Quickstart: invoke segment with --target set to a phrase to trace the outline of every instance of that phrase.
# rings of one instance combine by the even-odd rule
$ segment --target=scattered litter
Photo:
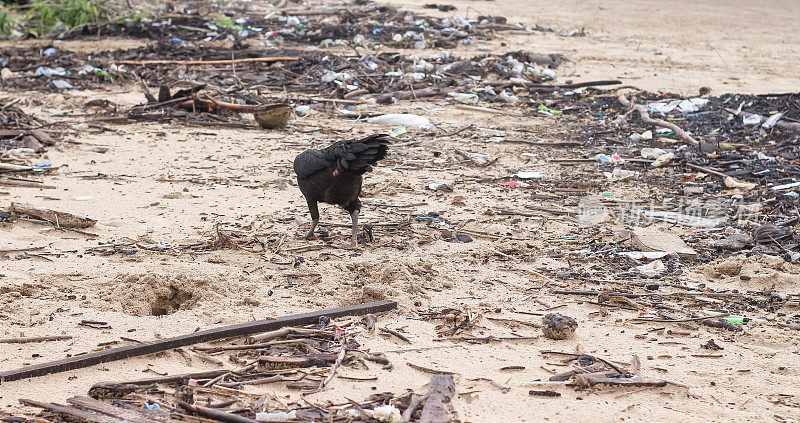
[[[761,121],[761,117],[757,115],[743,115],[742,117],[743,123],[744,125],[749,126],[757,125],[762,122]]]
[[[672,161],[675,157],[673,153],[667,153],[662,155],[660,155],[652,164],[651,162],[651,166],[656,168],[665,166],[667,164]]]
[[[619,252],[616,254],[623,256],[633,259],[638,260],[654,260],[661,259],[676,255],[676,253],[672,252],[660,251],[654,252],[632,251],[625,252]]]
[[[64,80],[61,79],[50,81],[50,85],[55,89],[69,89],[74,88],[72,84]]]
[[[771,116],[762,123],[762,128],[769,129],[773,128],[777,123],[783,116],[783,115],[784,114],[779,112]]]
[[[639,177],[639,172],[637,171],[627,170],[619,168],[614,168],[613,172],[604,172],[604,174],[610,181],[615,182],[619,182],[633,179]]]
[[[679,100],[675,100],[668,102],[659,102],[647,103],[648,111],[663,114],[667,114],[676,111],[683,113],[694,113],[699,111],[705,107],[708,104],[709,100],[704,98],[689,98],[691,99]]]
[[[793,188],[800,187],[800,182],[793,182],[791,183],[790,183],[774,186],[770,188],[775,191],[789,189]]]
[[[735,178],[730,176],[726,176],[724,180],[725,184],[728,188],[738,189],[751,190],[758,186],[754,183],[744,182],[739,181]]]
[[[479,97],[475,94],[467,93],[449,92],[448,96],[459,102],[467,104],[477,104],[479,101]]]
[[[413,114],[386,114],[382,115],[366,118],[366,122],[395,126],[414,127],[429,130],[434,130],[435,128],[428,119],[425,117]]]
[[[538,179],[542,178],[542,176],[541,172],[533,171],[520,171],[516,173],[512,176],[519,178],[520,179]]]

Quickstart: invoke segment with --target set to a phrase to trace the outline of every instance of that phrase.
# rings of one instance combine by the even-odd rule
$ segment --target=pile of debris
[[[0,380],[11,380],[51,373],[154,351],[166,350],[175,345],[187,345],[238,333],[245,334],[259,327],[271,326],[279,329],[254,334],[240,344],[195,346],[191,350],[175,349],[191,367],[194,358],[226,368],[225,358],[237,368],[155,377],[129,381],[96,383],[88,391],[88,396],[76,396],[66,400],[70,405],[50,403],[29,399],[19,399],[22,404],[43,409],[44,418],[75,418],[80,420],[109,422],[191,420],[193,415],[216,421],[228,422],[353,421],[394,423],[409,422],[459,421],[448,403],[456,391],[452,375],[434,375],[426,395],[417,395],[411,390],[399,395],[389,392],[373,394],[361,402],[350,400],[340,403],[319,403],[303,398],[303,404],[288,400],[272,392],[254,393],[243,388],[281,385],[288,389],[301,391],[304,396],[321,391],[335,378],[354,381],[376,381],[377,376],[358,377],[340,374],[346,367],[369,371],[371,362],[391,371],[393,365],[382,355],[363,350],[357,339],[376,330],[377,318],[372,314],[344,321],[332,320],[329,316],[356,315],[371,311],[385,311],[396,307],[396,302],[383,301],[344,308],[284,317],[277,321],[254,322],[156,341],[128,347],[105,348],[86,355],[0,373]],[[298,326],[285,325],[310,320],[318,315],[318,323]],[[4,342],[29,342],[50,340],[20,338]]]
[[[27,152],[38,153],[44,151],[44,145],[55,145],[55,138],[62,132],[57,129],[53,129],[51,125],[23,111],[15,105],[21,100],[0,99],[0,143],[0,159],[4,158],[8,159],[10,155]]]
[[[572,363],[573,369],[551,376],[547,381],[535,381],[527,382],[528,385],[541,387],[564,386],[577,386],[581,388],[587,388],[591,386],[600,384],[604,385],[642,387],[648,386],[655,387],[661,387],[671,384],[678,386],[688,387],[682,384],[663,379],[644,377],[640,375],[641,362],[635,354],[630,370],[624,368],[624,364],[615,363],[612,361],[585,354],[568,353],[555,351],[541,351],[545,356],[558,355],[567,356],[563,363]],[[558,392],[550,390],[531,390],[528,394],[538,396],[560,396]]]
[[[365,46],[383,46],[395,48],[454,48],[458,45],[493,39],[499,31],[553,31],[549,28],[528,28],[521,24],[510,25],[505,17],[483,16],[468,20],[457,13],[445,18],[432,17],[369,2],[327,4],[322,8],[302,10],[263,10],[258,6],[243,8],[225,5],[224,10],[210,11],[184,6],[161,10],[159,16],[98,25],[88,25],[66,34],[61,38],[73,39],[85,36],[122,36],[132,38],[145,38],[180,44],[226,40],[240,46],[257,43],[267,46],[308,44],[316,46],[329,47],[340,45],[360,47]]]

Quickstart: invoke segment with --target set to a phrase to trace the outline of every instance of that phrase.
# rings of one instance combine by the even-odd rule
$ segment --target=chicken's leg
[[[317,202],[313,202],[309,200],[307,202],[312,219],[311,226],[308,232],[304,238],[308,240],[315,240],[314,232],[319,222],[319,214]]]
[[[307,234],[305,235],[304,239],[308,240],[312,240],[316,239],[314,232],[318,224],[319,220],[320,219],[315,219],[311,221],[311,226]]]
[[[353,247],[357,246],[357,242],[358,224],[359,209],[354,209],[350,214],[352,222],[352,244],[348,247]]]

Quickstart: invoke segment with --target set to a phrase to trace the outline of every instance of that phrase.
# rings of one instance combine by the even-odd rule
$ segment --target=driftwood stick
[[[287,379],[282,375],[276,375],[262,378],[246,380],[237,382],[228,382],[218,383],[217,386],[233,388],[245,385],[260,385],[283,381]]]
[[[226,364],[221,360],[217,359],[217,358],[203,352],[199,351],[192,351],[193,353],[203,361],[218,366],[223,366]]]
[[[119,407],[100,401],[96,399],[84,396],[76,396],[67,399],[67,402],[79,408],[96,412],[111,416],[131,423],[157,423],[160,421],[151,418],[143,411],[136,409],[131,409]]]
[[[161,102],[154,103],[142,105],[132,107],[131,111],[141,112],[142,111],[153,109],[166,106],[171,105],[185,101],[190,99],[190,97],[179,97],[181,98],[176,98],[169,100]]]
[[[387,328],[381,327],[377,328],[382,332],[387,333],[393,335],[407,343],[411,344],[412,342],[405,336],[397,331]]]
[[[619,85],[623,82],[619,80],[601,80],[599,81],[591,81],[569,84],[565,84],[559,85],[559,88],[566,89],[572,89],[586,87],[594,86],[598,86]]]
[[[456,373],[453,372],[440,370],[426,367],[418,365],[408,362],[405,364],[412,368],[426,373],[435,374],[447,374],[451,375]]]
[[[684,387],[688,386],[687,385],[663,379],[646,378],[637,376],[629,378],[617,378],[597,376],[585,376],[584,381],[590,385],[601,384],[623,386],[649,386],[662,387],[668,384]],[[581,382],[574,380],[566,380],[564,381],[530,381],[522,382],[526,385],[547,386],[572,386],[579,385]]]
[[[635,318],[631,319],[631,321],[651,322],[660,323],[688,322],[719,318],[726,317],[730,315],[730,313],[721,313],[716,315],[710,316],[705,316],[692,318],[678,319],[675,320],[665,319]]]
[[[231,110],[239,112],[252,112],[263,109],[267,109],[271,106],[277,105],[280,103],[276,103],[253,105],[243,105],[232,103],[225,102],[215,99],[207,94],[203,96],[210,101],[219,108]]]
[[[375,302],[352,306],[287,316],[271,320],[263,320],[210,329],[189,334],[156,340],[79,355],[51,362],[32,365],[16,369],[0,371],[0,382],[6,382],[86,367],[101,363],[149,354],[218,339],[241,336],[280,328],[286,326],[304,325],[318,322],[320,317],[335,318],[345,316],[361,315],[392,310],[398,306],[396,301],[383,300]]]
[[[626,386],[649,386],[662,387],[669,383],[665,380],[639,377],[623,378],[615,378],[599,376],[586,376],[586,380],[591,385],[600,384]]]
[[[233,423],[257,423],[257,420],[248,418],[216,409],[189,404],[180,400],[176,400],[176,405],[181,408],[194,414],[214,420]]]
[[[411,420],[413,412],[424,402],[428,399],[428,393],[416,398],[410,402],[408,408],[402,413],[401,423],[407,423]]]
[[[0,344],[5,343],[25,343],[40,342],[49,341],[68,340],[74,338],[69,335],[56,335],[54,336],[30,337],[26,337],[10,338],[0,339]]]
[[[26,166],[9,163],[0,163],[0,170],[21,171],[32,171],[34,168],[30,166]],[[4,134],[10,130],[0,130],[0,136],[1,138]],[[24,131],[16,131],[12,130],[9,132],[17,132],[21,133]]]
[[[59,227],[70,228],[87,228],[93,226],[97,220],[72,214],[73,213],[62,212],[49,209],[36,207],[29,204],[11,202],[11,211],[16,214],[32,216],[52,223]]]
[[[423,408],[421,416],[419,420],[420,423],[450,423],[453,419],[448,405],[455,393],[455,383],[452,375],[434,375],[431,380],[428,391],[426,395],[428,397]]]
[[[322,381],[317,391],[321,390],[335,377],[338,369],[341,364],[346,356],[347,349],[343,344],[335,362],[331,368],[330,372],[326,378]]]
[[[335,363],[337,356],[332,354],[310,354],[305,356],[260,356],[257,361],[270,369],[276,369],[308,367],[316,366],[319,367],[327,366],[327,363]]]
[[[718,171],[705,167],[690,163],[686,162],[685,164],[689,167],[701,171],[705,173],[712,174],[716,176],[718,176],[724,179],[728,177],[728,175]]]
[[[290,327],[284,328],[254,335],[247,338],[245,342],[251,343],[255,343],[289,335],[291,334],[308,335],[317,335],[324,331],[313,329]]]
[[[156,103],[157,99],[153,96],[146,84],[139,75],[136,75],[139,84],[145,97],[149,104],[150,103]]]
[[[419,98],[432,97],[446,94],[451,89],[434,87],[431,87],[413,91],[400,91],[387,93],[373,94],[367,94],[359,97],[363,99],[374,99],[379,104],[389,104],[397,100],[404,100],[414,98]]]
[[[644,123],[670,129],[682,138],[686,142],[694,146],[698,146],[699,142],[693,138],[690,134],[674,124],[660,119],[655,119],[650,116],[645,106],[641,105],[632,104],[624,95],[620,95],[618,100],[623,106],[636,109]],[[618,119],[619,121],[614,123],[621,124],[623,119]],[[622,118],[628,114],[619,116]]]
[[[259,343],[259,341],[263,341],[276,338],[285,336],[289,334],[293,328],[286,327],[272,331],[267,332],[251,336],[245,340],[249,343]]]
[[[0,254],[2,253],[19,252],[25,252],[42,250],[46,247],[31,247],[23,248],[25,247],[21,248],[10,248],[0,249]]]
[[[161,376],[118,382],[114,382],[114,384],[121,385],[140,385],[165,384],[179,382],[185,384],[190,379],[203,379],[214,378],[222,374],[228,373],[230,370],[214,370],[209,371]],[[108,384],[110,382],[100,382],[94,386],[102,387]]]
[[[23,404],[47,410],[59,414],[71,416],[80,421],[95,423],[122,423],[124,420],[92,411],[81,410],[74,407],[52,403],[47,403],[39,401],[27,399],[20,399],[19,402]]]
[[[199,60],[192,61],[170,60],[124,60],[115,62],[118,64],[139,65],[143,66],[157,64],[197,65],[233,64],[238,63],[268,62],[285,61],[296,61],[300,59],[297,57],[280,57],[247,58],[222,60],[209,60],[205,61]]]
[[[218,376],[210,380],[202,385],[202,387],[212,387],[219,382],[225,378],[232,375],[236,371],[231,371],[226,373],[225,373]],[[256,366],[253,365],[246,367],[248,371],[249,370],[250,370]]]
[[[307,344],[310,342],[306,339],[290,339],[284,340],[270,341],[261,343],[249,344],[236,344],[232,345],[210,346],[194,347],[194,351],[201,351],[209,353],[215,353],[225,351],[236,351],[254,349],[266,348],[277,345],[296,344]]]
[[[51,189],[56,189],[56,186],[42,183],[26,181],[22,181],[14,180],[10,179],[0,178],[0,185],[6,186],[21,187],[28,188]]]

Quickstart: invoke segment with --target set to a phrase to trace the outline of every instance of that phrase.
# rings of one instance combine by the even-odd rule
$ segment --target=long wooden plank
[[[141,411],[137,410],[121,408],[89,397],[81,396],[76,396],[67,399],[68,403],[80,408],[100,413],[132,423],[160,423],[159,421],[151,418]]]
[[[79,355],[63,359],[0,372],[0,383],[67,371],[112,361],[154,353],[194,344],[225,338],[242,336],[279,329],[283,327],[312,324],[317,322],[319,318],[325,316],[333,318],[389,311],[397,308],[397,301],[383,300],[375,302],[345,307],[286,316],[272,320],[263,320],[216,328],[179,336],[156,340]]]
[[[82,410],[74,407],[52,403],[48,403],[27,399],[19,399],[20,403],[27,405],[44,409],[55,413],[68,415],[76,418],[79,420],[94,423],[124,423],[125,420],[99,413],[92,411]]]

